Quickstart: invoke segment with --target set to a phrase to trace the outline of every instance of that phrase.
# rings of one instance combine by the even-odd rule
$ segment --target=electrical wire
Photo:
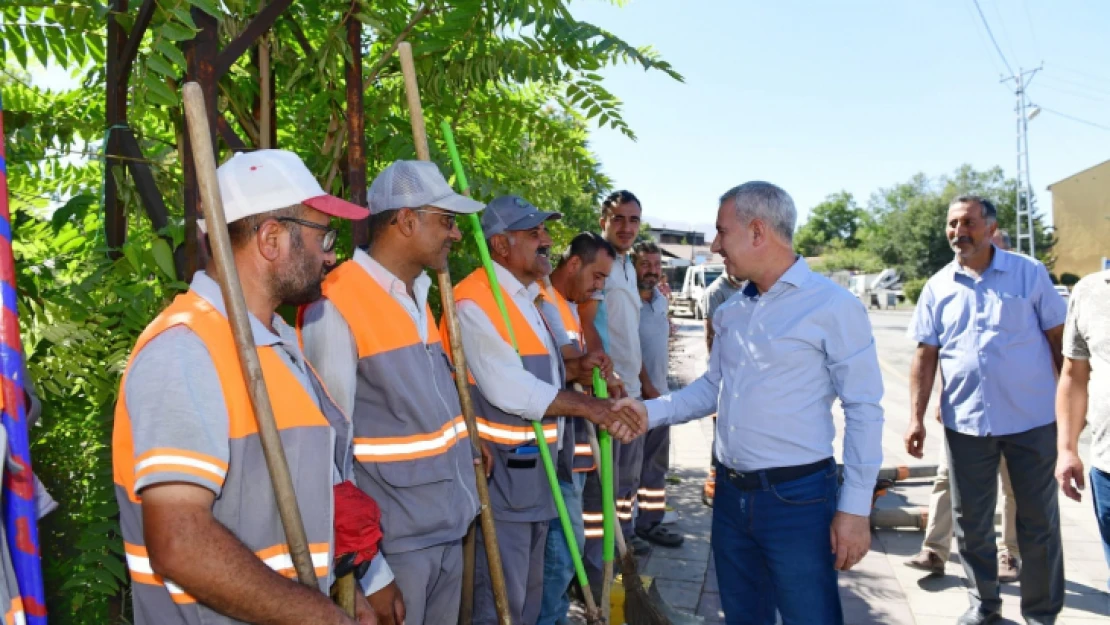
[[[1028,0],[1023,0],[1023,6],[1029,29],[1030,37],[1032,41],[1034,49],[1038,57],[1042,57],[1037,38],[1035,34],[1034,24],[1028,4]]]
[[[1110,125],[1105,125],[1072,116],[1052,109],[1046,108],[1042,106],[1040,110],[1075,122],[1098,128],[1103,130],[1110,131]]]
[[[1014,75],[1014,72],[996,40],[988,22],[983,12],[978,0],[972,0],[993,45],[999,56],[1002,60],[1010,75]]]

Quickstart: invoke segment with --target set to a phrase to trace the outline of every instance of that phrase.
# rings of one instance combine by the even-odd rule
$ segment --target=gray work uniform
[[[361,252],[329,274],[323,285],[324,298],[308,307],[302,316],[302,334],[307,355],[331,389],[346,389],[338,402],[350,405],[354,427],[355,476],[359,487],[377,501],[382,511],[383,550],[406,602],[406,622],[418,625],[433,625],[454,620],[458,615],[462,576],[461,540],[478,511],[473,461],[476,455],[467,437],[451,369],[426,301],[422,301],[424,315],[411,315],[417,304],[407,296],[406,287],[367,254]]]
[[[638,512],[635,522],[636,530],[646,531],[662,521],[666,506],[665,478],[669,466],[670,426],[661,426],[650,430],[644,437],[643,456],[640,484],[637,494]],[[670,323],[668,317],[668,300],[655,288],[650,301],[641,303],[639,334],[644,366],[653,385],[659,393],[667,394],[668,352]]]
[[[180,296],[143,333],[122,381],[113,437],[113,467],[137,624],[231,624],[239,621],[219,614],[194,599],[187,590],[153,573],[145,546],[141,505],[143,489],[167,483],[189,483],[210,490],[217,496],[211,514],[277,573],[292,574],[292,565],[260,447],[254,416],[251,410],[218,285],[203,272],[196,273],[189,292]],[[327,592],[332,580],[334,506],[332,484],[352,478],[351,425],[307,366],[292,329],[275,316],[272,332],[253,316],[249,319],[268,388],[275,401],[275,415],[322,592]]]
[[[505,393],[506,375],[520,375],[521,369],[548,391],[564,388],[565,373],[555,340],[535,304],[540,291],[534,286],[524,287],[500,265],[495,268],[502,287],[503,300],[513,322],[513,331],[518,344],[518,359],[502,359],[476,346],[483,345],[488,349],[500,348],[500,355],[505,353],[507,329],[493,297],[488,279],[480,268],[454,287],[468,363],[482,358],[503,363],[498,372],[480,366],[473,368],[471,390],[483,439],[493,454],[493,467],[490,479],[490,503],[494,517],[513,623],[534,623],[539,615],[542,598],[544,555],[549,522],[557,516],[552,494],[539,452],[538,444],[545,444],[554,459],[558,451],[558,418],[541,415],[545,441],[537,443],[530,422],[519,414],[508,413],[489,399],[490,394]],[[498,622],[484,547],[484,534],[479,528],[476,562],[473,621],[475,625],[492,625]],[[522,310],[521,306],[531,306],[532,310]]]

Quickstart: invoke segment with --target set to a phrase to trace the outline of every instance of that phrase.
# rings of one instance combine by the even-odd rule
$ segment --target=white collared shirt
[[[760,294],[752,283],[719,307],[711,320],[716,334],[707,373],[680,391],[647,402],[650,427],[676,424],[718,412],[715,452],[720,462],[734,470],[749,471],[808,464],[833,456],[834,425],[832,407],[835,398],[842,403],[845,421],[843,445],[844,481],[839,494],[838,510],[867,517],[875,482],[882,460],[883,384],[867,312],[858,299],[823,276],[813,273],[801,257],[766,293]]]
[[[556,386],[543,381],[524,369],[521,359],[511,344],[505,342],[483,309],[473,301],[461,300],[457,307],[464,349],[470,371],[485,398],[504,412],[534,421],[541,420],[560,389]],[[561,356],[535,302],[540,293],[540,284],[534,283],[526,287],[501,265],[494,262],[495,272],[501,287],[508,293],[535,333],[539,336],[548,352],[552,370],[552,379],[559,380]]]
[[[356,248],[352,259],[361,267],[385,290],[398,302],[415,322],[422,342],[428,343],[426,306],[428,293],[431,285],[431,279],[425,272],[421,272],[414,282],[413,291],[415,299],[409,295],[406,284],[367,253],[362,250]]]
[[[626,392],[632,397],[639,397],[641,393],[640,374],[643,365],[639,331],[639,320],[642,303],[637,284],[636,270],[629,253],[617,256],[602,292],[595,295],[594,299],[602,300],[595,321],[595,326],[603,341],[605,350],[613,361],[614,369],[623,382]]]
[[[353,414],[357,385],[358,350],[356,342],[348,324],[334,304],[324,297],[308,306],[304,314],[302,328],[305,355],[313,365],[339,407],[348,415]],[[414,284],[415,299],[408,294],[406,284],[360,248],[355,250],[353,261],[368,274],[400,304],[414,322],[423,342],[428,343],[426,302],[431,280],[424,272],[419,275]]]

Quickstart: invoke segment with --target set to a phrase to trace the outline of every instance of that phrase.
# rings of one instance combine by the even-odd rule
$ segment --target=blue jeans
[[[1105,557],[1108,565],[1110,565],[1110,474],[1093,467],[1090,472],[1090,482],[1092,498],[1103,544]],[[1110,578],[1106,584],[1110,589]]]
[[[830,460],[827,468],[793,481],[770,485],[761,472],[763,487],[756,490],[741,490],[729,479],[726,468],[717,466],[712,528],[712,544],[723,611],[728,625],[772,625],[775,621],[775,606],[779,609],[784,625],[844,625],[830,536],[831,521],[836,510],[839,480],[835,462]]]
[[[567,592],[569,586],[575,575],[574,567],[560,520],[557,518],[551,521],[545,548],[544,567],[543,596],[540,615],[536,625],[556,625],[565,623],[570,602]],[[585,473],[574,473],[572,483],[560,481],[560,488],[580,553],[583,552],[585,540],[582,513],[582,495],[585,483]]]

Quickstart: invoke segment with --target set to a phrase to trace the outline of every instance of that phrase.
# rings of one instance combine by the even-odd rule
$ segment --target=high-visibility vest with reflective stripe
[[[376,500],[382,512],[383,551],[394,553],[419,549],[461,539],[478,511],[473,462],[475,456],[461,412],[456,386],[430,309],[426,308],[428,344],[423,343],[411,315],[355,261],[347,261],[329,274],[323,285],[323,294],[343,316],[356,343],[358,355],[356,395],[352,417],[355,437],[356,480],[360,488]]]
[[[532,422],[502,411],[487,400],[471,376],[470,383],[480,435],[489,444],[494,457],[494,466],[490,481],[491,505],[498,519],[513,522],[548,521],[557,515],[550,489],[539,454],[532,451],[536,443]],[[540,337],[535,332],[510,295],[502,288],[501,293],[507,309],[524,369],[541,380],[559,388],[563,387],[561,358],[557,358],[560,372],[559,379],[553,379],[551,355]],[[456,302],[471,301],[482,309],[503,340],[511,345],[508,329],[494,299],[489,281],[483,269],[478,268],[454,288]],[[545,417],[542,422],[545,439],[553,458],[557,452],[558,433],[556,417]],[[442,335],[446,339],[446,324],[440,323]],[[467,355],[473,358],[481,355]]]
[[[171,580],[159,576],[152,570],[144,539],[140,496],[133,491],[138,478],[150,472],[203,477],[223,486],[212,507],[213,516],[272,569],[291,579],[296,576],[286,543],[247,390],[229,324],[225,316],[194,292],[183,293],[144,330],[131,355],[131,360],[151,340],[172,326],[185,326],[204,342],[219,378],[229,417],[228,432],[211,432],[212,436],[227,436],[230,456],[227,462],[191,451],[166,447],[149,450],[136,457],[125,393],[127,374],[125,370],[116,407],[113,440],[113,472],[127,563],[131,578],[136,625],[227,624],[240,623],[201,604]],[[331,585],[333,536],[333,479],[336,466],[350,470],[349,452],[336,445],[336,428],[341,428],[346,441],[346,419],[314,378],[312,382],[321,402],[310,395],[271,345],[257,349],[283,447],[322,593]]]
[[[570,473],[583,473],[595,470],[596,464],[588,439],[588,423],[580,418],[571,418],[566,420],[559,463],[560,479],[567,482],[571,481]],[[547,285],[543,292],[543,309],[547,310],[546,314],[557,314],[563,326],[567,331],[573,343],[583,354],[586,350],[585,342],[580,320],[573,314],[567,301],[553,286]]]

